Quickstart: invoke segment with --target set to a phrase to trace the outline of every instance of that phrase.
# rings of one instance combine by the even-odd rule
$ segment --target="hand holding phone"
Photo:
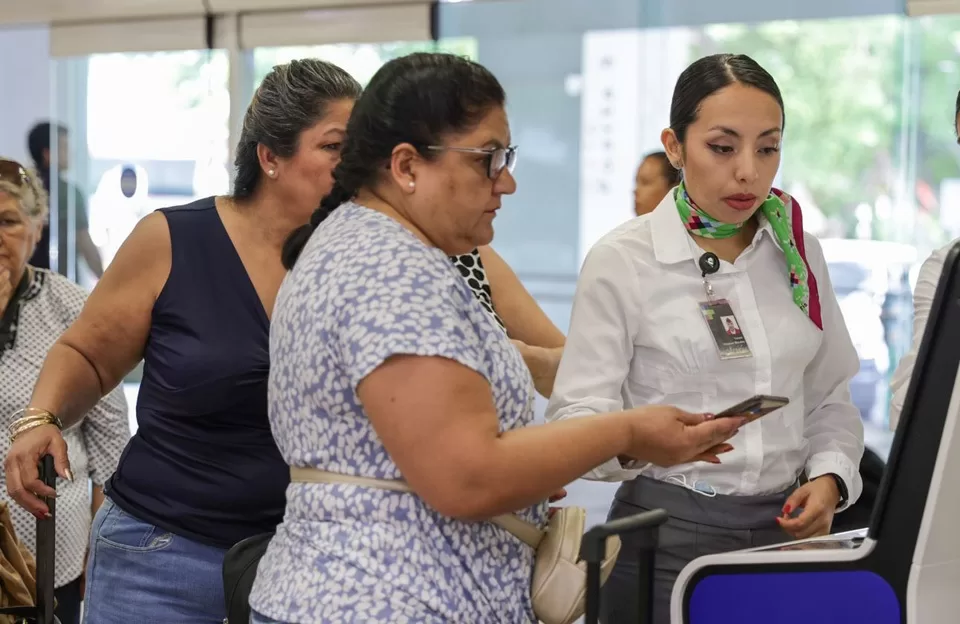
[[[721,412],[715,415],[718,418],[733,417],[738,416],[745,417],[748,423],[753,421],[765,415],[780,409],[789,404],[789,399],[784,397],[771,396],[765,395],[757,395]]]

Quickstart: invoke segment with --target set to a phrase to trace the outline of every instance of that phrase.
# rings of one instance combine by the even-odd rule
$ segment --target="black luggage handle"
[[[595,526],[586,532],[582,541],[580,558],[587,562],[587,586],[585,612],[585,624],[593,624],[599,621],[600,605],[600,572],[601,564],[606,555],[606,541],[608,537],[637,532],[642,532],[641,544],[644,554],[641,558],[639,592],[640,612],[646,615],[642,622],[652,624],[655,553],[658,541],[658,529],[669,517],[666,511],[662,509],[653,510],[614,520]]]
[[[41,497],[49,509],[50,519],[36,519],[36,588],[37,602],[36,606],[0,608],[0,615],[12,615],[16,619],[38,624],[53,624],[57,621],[54,616],[55,605],[54,596],[55,546],[56,546],[55,533],[56,497]],[[42,482],[49,487],[55,489],[57,476],[55,470],[53,456],[45,455],[39,463],[39,475]]]

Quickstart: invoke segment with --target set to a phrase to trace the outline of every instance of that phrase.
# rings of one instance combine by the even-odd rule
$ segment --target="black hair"
[[[361,90],[360,84],[340,67],[318,59],[302,59],[275,66],[259,86],[246,112],[235,156],[236,176],[233,189],[233,198],[244,199],[253,195],[261,176],[261,168],[257,151],[258,144],[262,144],[281,157],[291,157],[296,151],[301,133],[315,124],[325,116],[328,105],[334,101],[357,98]]]
[[[651,159],[658,160],[662,169],[661,174],[670,187],[675,186],[679,184],[681,179],[681,171],[675,168],[669,159],[668,155],[663,151],[656,151],[646,155],[643,160]]]
[[[670,126],[680,143],[684,142],[688,128],[696,120],[702,101],[718,91],[732,84],[737,83],[758,89],[768,94],[775,99],[781,108],[782,119],[785,123],[783,98],[778,86],[772,76],[754,60],[748,56],[740,54],[716,54],[701,58],[693,63],[682,72],[677,81],[673,95],[670,114]]]
[[[50,152],[52,143],[52,137],[55,132],[57,137],[66,136],[68,132],[67,128],[60,124],[55,124],[48,121],[43,121],[34,125],[29,132],[27,138],[27,147],[34,165],[42,180],[45,187],[49,188],[49,181],[52,175],[50,168],[51,163],[44,164],[44,151]]]
[[[435,159],[437,152],[427,148],[441,144],[446,134],[466,132],[477,125],[489,111],[506,103],[504,90],[494,75],[480,64],[455,55],[439,53],[415,53],[387,62],[377,71],[355,104],[348,125],[340,161],[333,172],[334,184],[331,192],[312,215],[309,224],[294,230],[285,242],[281,258],[285,267],[291,269],[311,234],[328,215],[340,205],[352,199],[362,187],[373,184],[390,159],[394,148],[400,144],[409,143],[426,159]]]

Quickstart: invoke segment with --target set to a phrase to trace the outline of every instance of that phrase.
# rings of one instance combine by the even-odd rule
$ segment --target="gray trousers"
[[[792,539],[777,526],[776,519],[793,488],[779,494],[760,496],[704,496],[677,485],[640,477],[633,481],[623,483],[617,492],[609,516],[611,520],[659,508],[665,509],[671,517],[660,529],[656,554],[654,586],[654,620],[650,623],[642,621],[639,600],[640,539],[636,536],[622,536],[623,544],[615,568],[602,590],[601,617],[602,624],[670,624],[670,601],[673,587],[680,572],[687,563],[700,556],[780,543]]]

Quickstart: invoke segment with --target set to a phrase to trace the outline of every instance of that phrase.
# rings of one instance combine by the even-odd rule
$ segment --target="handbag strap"
[[[384,480],[360,476],[339,474],[308,467],[290,467],[291,482],[298,483],[343,484],[399,492],[412,493],[413,491],[406,482],[399,480]],[[544,536],[544,532],[535,525],[522,519],[515,514],[506,514],[493,517],[490,521],[507,531],[532,548],[536,550]]]

